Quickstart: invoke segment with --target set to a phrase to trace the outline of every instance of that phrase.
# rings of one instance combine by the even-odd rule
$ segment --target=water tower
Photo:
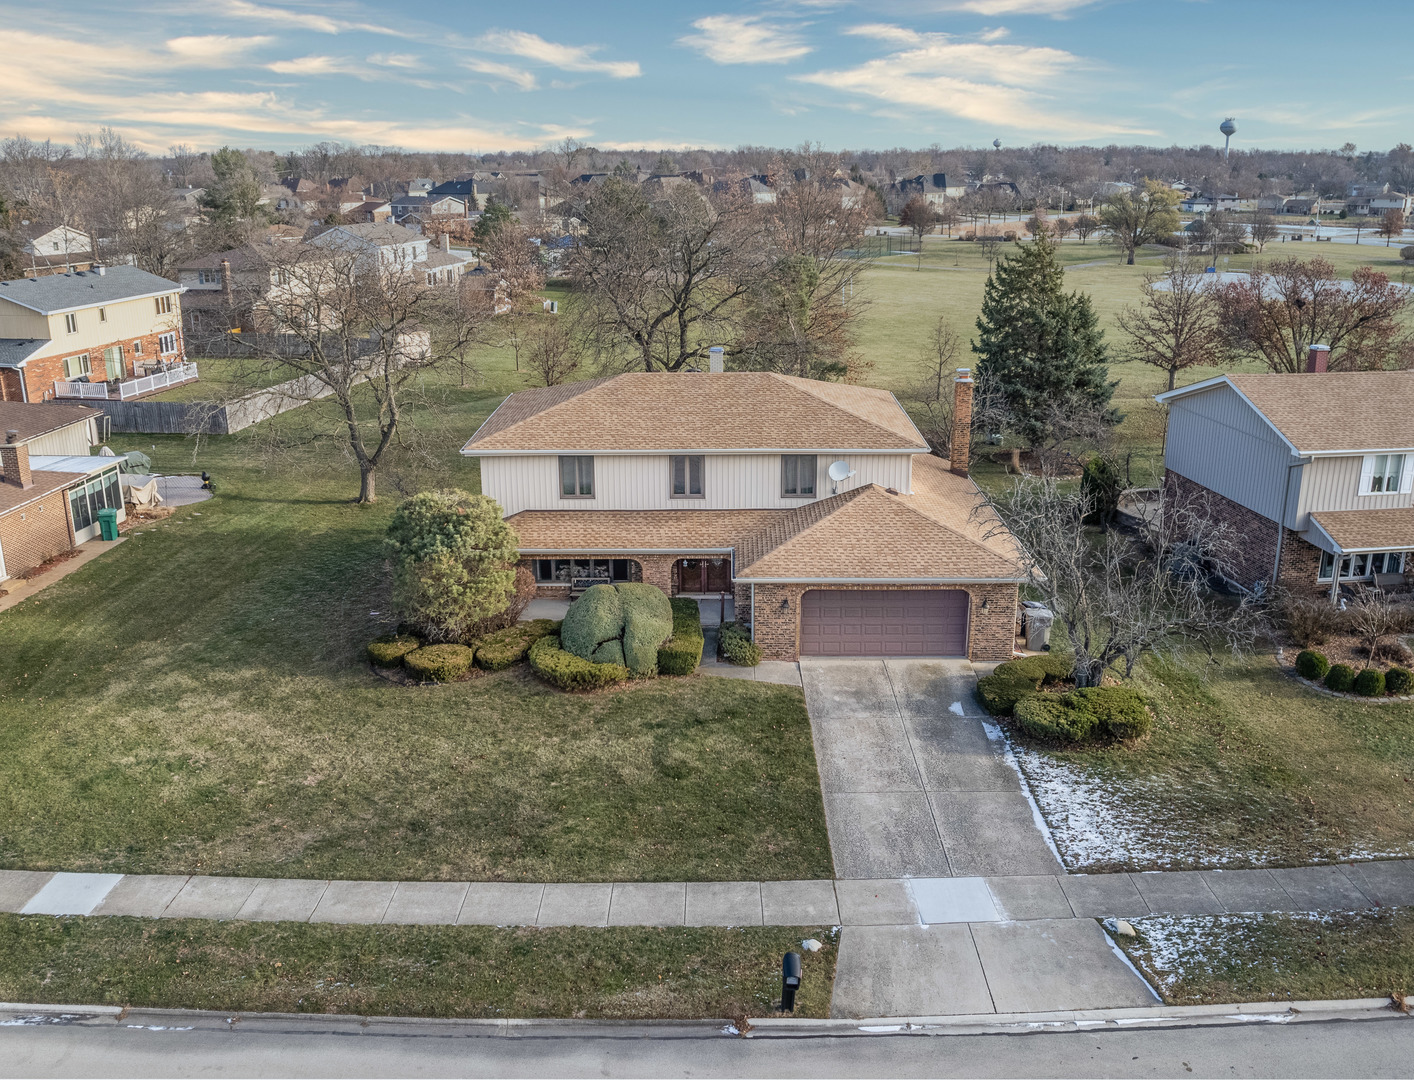
[[[1001,145],[1001,140],[997,137],[993,142],[994,149],[999,149]]]
[[[1224,149],[1225,157],[1229,156],[1230,150],[1230,142],[1231,136],[1237,132],[1237,126],[1233,118],[1229,117],[1224,119],[1220,126],[1219,130],[1225,137],[1225,145]]]

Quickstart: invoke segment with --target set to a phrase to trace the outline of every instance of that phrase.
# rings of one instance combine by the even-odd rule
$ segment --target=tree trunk
[[[1175,388],[1175,381],[1177,368],[1170,367],[1168,374],[1168,390],[1172,392]]]
[[[375,466],[365,463],[360,463],[361,476],[360,491],[357,501],[360,504],[370,504],[376,501],[375,484]]]
[[[1100,685],[1104,670],[1098,662],[1088,659],[1083,660],[1077,656],[1074,671],[1075,688],[1096,687]]]
[[[1135,249],[1131,248],[1128,254],[1127,261],[1127,265],[1135,265]]]
[[[1021,459],[1020,457],[1021,451],[1019,447],[1012,447],[1010,453],[1010,467],[1013,473],[1020,475],[1022,472]]]

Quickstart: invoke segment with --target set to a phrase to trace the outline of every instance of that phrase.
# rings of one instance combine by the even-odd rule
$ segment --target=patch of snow
[[[727,1023],[721,1030],[721,1033],[730,1036],[737,1036],[741,1034],[737,1026],[731,1023]]]
[[[949,707],[950,712],[958,716],[964,716],[965,712],[962,703],[959,701],[954,701]]]

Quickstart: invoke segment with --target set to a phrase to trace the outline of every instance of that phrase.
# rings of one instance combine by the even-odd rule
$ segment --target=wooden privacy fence
[[[202,434],[224,435],[237,432],[313,400],[329,396],[333,391],[315,376],[304,376],[226,403],[143,401],[88,400],[84,403],[102,411],[108,416],[109,430],[118,433]]]

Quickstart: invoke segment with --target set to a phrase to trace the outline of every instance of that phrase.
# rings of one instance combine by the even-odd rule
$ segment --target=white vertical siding
[[[1289,467],[1296,459],[1289,448],[1246,401],[1229,387],[1224,385],[1172,401],[1165,447],[1165,467],[1274,521],[1281,517],[1284,490],[1289,480]]]
[[[482,492],[498,501],[507,515],[526,510],[661,510],[790,508],[809,501],[781,495],[781,460],[778,454],[711,454],[705,455],[704,498],[694,499],[670,498],[669,461],[668,455],[595,455],[595,499],[560,499],[557,456],[551,455],[489,456],[480,458]],[[857,475],[839,485],[841,491],[872,483],[906,492],[910,490],[912,455],[817,455],[817,497],[827,497],[832,491],[826,471],[834,460],[846,460]]]
[[[96,433],[93,420],[85,420],[29,440],[28,444],[30,455],[41,456],[88,456],[96,440]]]

